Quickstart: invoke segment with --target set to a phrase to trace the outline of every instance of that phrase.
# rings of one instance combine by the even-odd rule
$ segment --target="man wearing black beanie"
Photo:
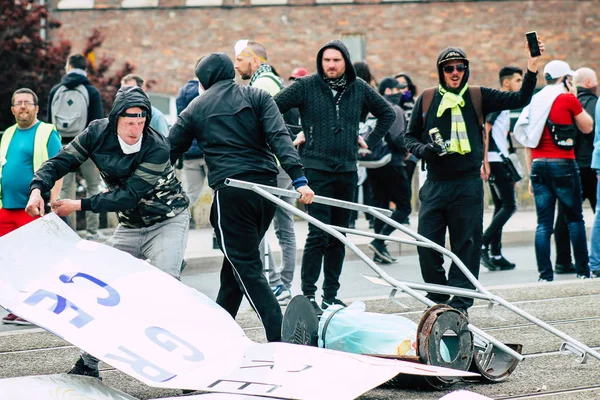
[[[483,214],[483,185],[482,178],[486,179],[489,172],[485,156],[486,150],[482,128],[485,115],[500,110],[522,108],[530,102],[536,83],[538,57],[530,57],[528,49],[528,66],[520,92],[504,92],[484,87],[468,88],[469,61],[464,51],[456,47],[448,47],[441,52],[437,61],[439,87],[425,90],[417,100],[405,138],[408,150],[427,163],[427,178],[419,194],[421,200],[418,229],[418,233],[444,247],[446,228],[450,236],[451,251],[456,254],[474,276],[478,278],[482,236]],[[418,251],[423,279],[428,283],[473,289],[473,284],[453,262],[447,278],[443,265],[443,255],[434,250],[419,246]],[[473,305],[473,299],[429,292],[427,297],[438,303],[445,303],[464,312]],[[440,145],[433,141],[430,134],[435,135],[436,128],[441,136]],[[545,46],[540,42],[542,53]]]

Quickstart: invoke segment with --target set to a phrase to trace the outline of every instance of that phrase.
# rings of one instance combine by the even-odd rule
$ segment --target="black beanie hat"
[[[391,77],[386,77],[379,83],[378,90],[380,95],[384,95],[386,89],[388,89],[401,88],[401,87],[397,80]]]

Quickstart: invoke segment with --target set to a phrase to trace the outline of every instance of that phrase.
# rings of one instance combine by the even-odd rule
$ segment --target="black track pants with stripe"
[[[259,245],[273,218],[277,206],[260,195],[248,190],[230,187],[215,191],[210,218],[211,224],[215,230],[220,249],[225,253],[220,276],[220,287],[216,302],[235,318],[244,295],[259,316],[265,329],[267,340],[272,342],[281,340],[282,311],[263,273],[263,265],[260,258]]]

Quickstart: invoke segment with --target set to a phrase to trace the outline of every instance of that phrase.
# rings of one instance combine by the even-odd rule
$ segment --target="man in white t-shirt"
[[[494,206],[494,215],[490,224],[483,234],[482,241],[481,264],[492,271],[514,269],[515,265],[504,258],[501,252],[501,240],[503,227],[517,209],[517,205],[515,193],[515,185],[503,161],[503,157],[509,157],[509,148],[513,151],[510,141],[510,110],[505,110],[487,115],[485,126],[488,137],[488,160],[490,167],[489,185]],[[520,90],[523,80],[523,71],[516,67],[508,66],[501,69],[499,75],[501,90],[515,92]]]

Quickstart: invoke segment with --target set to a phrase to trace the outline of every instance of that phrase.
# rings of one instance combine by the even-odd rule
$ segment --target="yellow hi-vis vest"
[[[33,158],[33,172],[35,173],[49,157],[47,147],[48,142],[52,132],[56,127],[52,124],[40,122],[35,132]],[[2,188],[1,182],[2,174],[2,169],[8,160],[6,158],[9,146],[18,126],[17,124],[16,124],[6,129],[0,141],[0,206],[1,208]]]

